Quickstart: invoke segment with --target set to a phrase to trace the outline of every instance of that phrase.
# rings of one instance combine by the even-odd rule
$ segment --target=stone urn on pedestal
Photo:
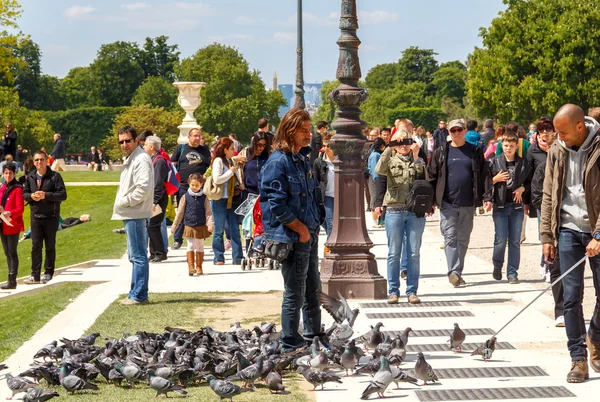
[[[181,125],[178,126],[180,133],[177,142],[180,144],[188,144],[188,135],[191,129],[197,128],[201,128],[194,117],[194,112],[201,103],[200,90],[207,85],[203,82],[174,82],[173,85],[179,90],[178,100],[178,104],[182,107],[186,114]]]

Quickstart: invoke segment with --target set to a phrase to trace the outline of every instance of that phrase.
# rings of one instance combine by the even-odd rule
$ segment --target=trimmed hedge
[[[115,120],[116,116],[125,111],[128,107],[83,107],[85,108],[72,109],[60,111],[44,111],[42,114],[56,133],[60,133],[66,144],[67,152],[72,153],[80,152],[84,153],[88,152],[91,146],[98,146],[105,138],[111,134],[111,129]]]
[[[392,110],[388,115],[388,121],[392,123],[397,119],[405,118],[410,120],[417,126],[423,126],[428,129],[432,129],[437,128],[439,121],[447,119],[447,115],[440,109],[436,108],[419,108],[416,107],[412,108],[402,108]]]

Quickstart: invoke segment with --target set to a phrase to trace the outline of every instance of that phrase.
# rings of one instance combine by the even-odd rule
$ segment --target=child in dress
[[[181,199],[177,210],[176,217],[171,228],[171,233],[175,233],[177,226],[183,222],[184,228],[183,236],[187,241],[187,254],[188,270],[189,276],[199,275],[203,274],[202,266],[204,259],[204,240],[210,236],[214,229],[214,222],[208,198],[204,195],[202,188],[205,180],[200,174],[191,174],[188,179],[189,188],[186,194]]]

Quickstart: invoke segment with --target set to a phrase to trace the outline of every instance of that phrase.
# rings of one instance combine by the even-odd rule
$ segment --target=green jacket
[[[409,194],[411,187],[415,180],[420,179],[426,179],[425,169],[426,165],[424,161],[420,158],[415,161],[411,153],[408,157],[402,157],[391,148],[388,147],[382,154],[376,167],[376,173],[380,175],[385,175],[387,179],[387,188],[383,203],[384,206],[391,207],[399,207],[406,206],[406,200]]]

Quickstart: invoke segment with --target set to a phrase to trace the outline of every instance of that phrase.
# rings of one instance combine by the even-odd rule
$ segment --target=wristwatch
[[[600,241],[600,232],[595,232],[593,235],[593,237],[596,241]]]

